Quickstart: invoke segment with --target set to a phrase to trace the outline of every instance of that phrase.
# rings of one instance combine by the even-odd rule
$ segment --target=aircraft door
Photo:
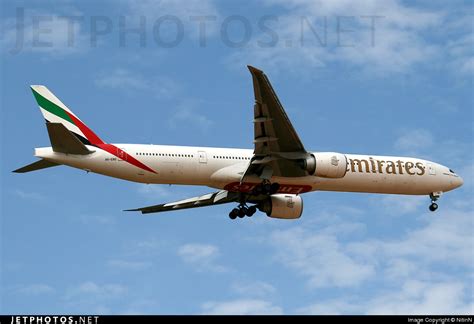
[[[428,165],[429,174],[432,175],[436,175],[436,170],[434,166],[430,163],[426,164]]]
[[[199,163],[206,164],[207,162],[207,155],[205,151],[198,151],[198,153]]]

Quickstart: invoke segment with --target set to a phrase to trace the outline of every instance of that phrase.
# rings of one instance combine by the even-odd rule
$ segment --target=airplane
[[[437,202],[441,194],[459,187],[463,184],[463,179],[452,170],[440,164],[422,159],[407,157],[345,154],[334,152],[312,152],[305,148],[264,72],[252,66],[247,66],[252,76],[255,103],[253,124],[254,130],[253,149],[245,149],[137,144],[111,144],[104,141],[83,122],[44,85],[31,85],[33,94],[46,121],[51,147],[35,148],[34,155],[41,159],[12,172],[24,173],[60,165],[64,165],[112,177],[140,183],[153,184],[170,184],[207,186],[218,190],[212,193],[173,202],[126,210],[145,214],[232,203],[237,205],[228,213],[231,219],[250,217],[258,210],[272,218],[285,219],[299,219],[304,209],[301,194],[313,191],[331,191],[410,195],[429,195],[431,202],[428,210],[435,211],[438,207]]]

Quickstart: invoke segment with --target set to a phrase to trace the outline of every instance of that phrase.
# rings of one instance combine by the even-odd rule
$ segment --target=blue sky
[[[384,1],[306,1],[218,2],[213,0],[177,2],[113,1],[2,1],[1,74],[2,78],[1,255],[0,313],[282,314],[473,313],[473,227],[473,6],[471,1],[430,2]],[[26,174],[14,174],[10,171],[33,161],[33,148],[50,145],[44,124],[28,85],[45,84],[103,139],[115,143],[141,143],[252,148],[252,86],[247,63],[265,70],[306,147],[318,151],[417,156],[447,165],[464,177],[464,186],[441,197],[437,213],[428,212],[429,197],[414,197],[317,192],[304,195],[304,216],[296,221],[273,220],[261,214],[232,222],[228,217],[229,205],[148,216],[120,211],[129,208],[170,201],[213,191],[203,187],[142,185],[62,167]],[[122,33],[121,24],[128,30],[142,26],[139,33]],[[23,28],[16,28],[18,17],[24,16]],[[16,39],[19,29],[24,36],[20,47]],[[205,22],[205,33],[198,27]]]

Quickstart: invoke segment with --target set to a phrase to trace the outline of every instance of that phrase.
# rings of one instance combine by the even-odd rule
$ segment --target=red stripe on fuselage
[[[156,174],[156,172],[126,152],[119,148],[111,144],[98,144],[97,147],[119,158],[120,159],[125,161],[137,167],[142,169]]]

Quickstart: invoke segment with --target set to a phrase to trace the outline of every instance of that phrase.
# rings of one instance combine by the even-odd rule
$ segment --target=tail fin
[[[69,109],[46,87],[41,85],[32,85],[31,88],[42,113],[47,122],[52,123],[61,123],[68,130],[76,136],[83,144],[94,145],[105,144],[105,142],[101,139],[88,127]]]

